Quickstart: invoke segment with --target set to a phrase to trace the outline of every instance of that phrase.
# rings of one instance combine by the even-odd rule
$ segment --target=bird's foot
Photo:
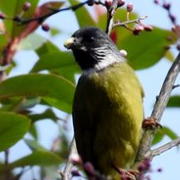
[[[136,180],[136,176],[137,178],[139,174],[139,172],[135,170],[128,170],[116,167],[115,165],[114,168],[120,175],[121,176],[121,180]]]
[[[162,125],[160,123],[159,124],[155,118],[150,117],[145,119],[144,118],[142,125],[143,128],[145,129],[149,129],[153,130],[158,128],[158,127],[162,128]]]

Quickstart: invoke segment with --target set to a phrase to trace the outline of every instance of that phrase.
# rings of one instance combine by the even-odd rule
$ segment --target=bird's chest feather
[[[135,156],[141,135],[141,125],[143,118],[142,95],[142,90],[140,84],[131,68],[124,63],[122,66],[118,64],[114,66],[109,67],[101,71],[97,72],[90,72],[89,74],[83,75],[79,81],[76,94],[78,94],[78,98],[74,99],[78,101],[76,107],[82,114],[85,110],[84,116],[87,116],[81,119],[81,128],[89,130],[93,135],[93,148],[94,154],[98,156],[101,155],[101,159],[105,159],[103,161],[99,161],[100,164],[103,164],[108,160],[116,162],[123,167],[129,160],[129,164],[131,164]],[[121,160],[123,156],[126,161]]]
[[[123,65],[118,64],[107,68],[101,71],[97,72],[93,72],[88,74],[83,77],[82,93],[81,93],[85,103],[84,105],[86,106],[92,116],[92,121],[97,121],[100,125],[98,126],[104,126],[105,132],[106,134],[106,129],[111,130],[110,127],[116,125],[117,131],[121,131],[123,137],[124,136],[135,136],[129,131],[133,128],[135,129],[140,128],[143,117],[142,96],[142,90],[138,81],[134,73],[131,68],[124,63]],[[128,133],[124,133],[123,129],[127,129]],[[113,131],[111,135],[114,135]]]

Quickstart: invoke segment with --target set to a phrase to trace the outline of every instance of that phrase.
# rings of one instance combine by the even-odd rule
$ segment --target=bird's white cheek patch
[[[95,70],[99,71],[100,70],[101,70],[113,64],[113,63],[120,62],[117,60],[118,58],[111,55],[112,54],[108,54],[102,58],[103,59],[99,61],[95,66]]]

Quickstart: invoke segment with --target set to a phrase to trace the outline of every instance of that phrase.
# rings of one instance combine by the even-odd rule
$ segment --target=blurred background
[[[137,74],[144,88],[145,94],[144,103],[145,117],[149,117],[152,111],[154,103],[159,92],[165,77],[172,63],[163,57],[160,61],[150,68],[136,71]],[[35,124],[39,133],[38,140],[39,144],[48,149],[51,149],[60,134],[66,134],[69,140],[73,137],[73,132],[71,116],[54,108],[53,110],[60,119],[66,119],[65,123],[60,121],[58,123],[48,119],[41,121],[37,121]],[[72,33],[78,29],[78,25],[74,13],[70,11],[66,11],[57,14],[49,18],[45,21],[49,26],[57,29],[60,33],[54,36],[51,36],[50,31],[46,32],[39,28],[35,32],[50,40],[63,51],[65,51],[63,44],[66,39],[71,36]],[[179,169],[180,171],[180,153],[178,147],[176,147],[168,151],[153,159],[152,166],[151,180],[160,180],[180,179]],[[126,0],[126,3],[131,3],[135,6],[133,12],[137,13],[139,17],[144,16],[148,16],[144,22],[146,24],[159,27],[170,30],[173,26],[168,17],[167,11],[153,2],[153,0],[144,1],[132,0]],[[13,58],[17,65],[11,72],[10,76],[25,74],[30,71],[38,59],[37,55],[33,51],[27,50],[22,50],[17,52]],[[161,125],[163,126],[167,126],[177,134],[180,134],[180,112],[179,108],[167,108],[162,118]],[[11,162],[31,153],[30,149],[26,145],[22,139],[9,150],[9,161]],[[32,171],[28,171],[20,178],[24,180],[40,179],[39,168],[35,167]],[[176,16],[178,24],[180,22],[180,15],[179,11],[180,5],[180,1],[174,0],[167,0],[172,5],[171,12]],[[33,107],[33,111],[40,113],[44,111],[46,107],[38,105]],[[169,137],[165,136],[162,141],[152,148],[154,148],[163,145],[171,140]],[[175,46],[171,47],[174,57],[176,56],[178,52]],[[174,95],[179,94],[179,87],[172,91]],[[94,8],[88,6],[88,9],[93,16]],[[0,159],[4,160],[4,153],[0,153]],[[41,0],[40,4],[51,1],[49,0]],[[159,168],[163,169],[161,173],[157,172]],[[54,179],[56,178],[50,175],[48,179]],[[180,83],[179,79],[178,77],[176,84]],[[31,138],[28,133],[25,137]],[[64,7],[69,5],[66,1]],[[58,177],[58,172],[56,172],[56,176]],[[78,76],[77,74],[76,79],[77,82]],[[126,50],[128,54],[128,49],[126,49]]]

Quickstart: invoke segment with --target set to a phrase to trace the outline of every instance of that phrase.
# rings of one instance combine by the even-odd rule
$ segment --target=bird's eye
[[[86,42],[90,43],[94,43],[95,39],[95,38],[91,36],[87,36],[85,39]]]

